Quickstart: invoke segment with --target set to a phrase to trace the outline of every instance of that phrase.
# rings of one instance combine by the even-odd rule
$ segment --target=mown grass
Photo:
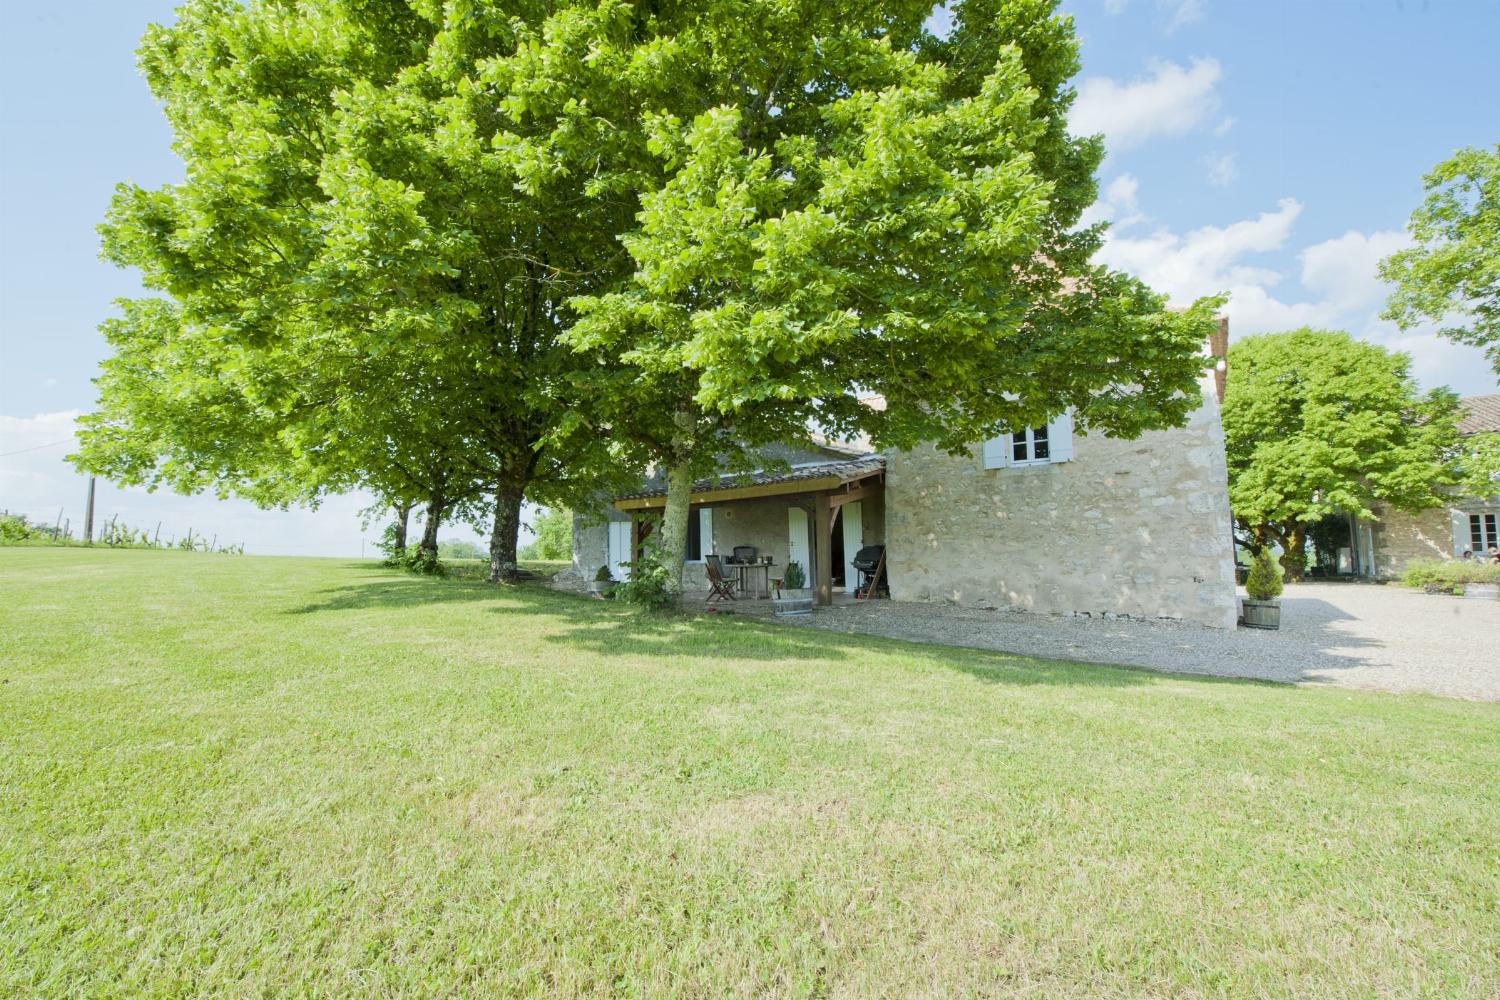
[[[3,549],[0,565],[0,995],[837,996],[1500,996],[1500,705],[1189,678],[863,639],[741,620],[640,620],[604,602],[458,580],[418,579],[340,560],[204,559],[177,552]]]

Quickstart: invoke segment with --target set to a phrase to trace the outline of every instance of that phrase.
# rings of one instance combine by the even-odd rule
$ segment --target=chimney
[[[1217,400],[1222,403],[1225,395],[1227,372],[1227,358],[1229,337],[1227,316],[1220,315],[1217,319],[1216,331],[1210,336],[1208,344],[1210,356],[1215,360],[1214,373],[1215,388]]]

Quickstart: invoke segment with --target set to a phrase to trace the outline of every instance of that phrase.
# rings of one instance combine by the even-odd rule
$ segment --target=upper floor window
[[[1011,465],[1037,464],[1050,462],[1049,426],[1023,428],[1013,431],[1011,435]]]
[[[1073,457],[1073,419],[1071,411],[1066,411],[1048,423],[1040,426],[1023,427],[985,442],[982,447],[982,467],[986,469],[1014,467],[1042,466],[1072,461]]]

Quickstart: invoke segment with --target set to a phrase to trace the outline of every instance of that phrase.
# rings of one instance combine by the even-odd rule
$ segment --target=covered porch
[[[716,477],[694,483],[684,596],[708,597],[705,557],[716,554],[726,562],[726,570],[734,577],[736,549],[743,555],[752,550],[757,564],[770,560],[761,580],[782,579],[790,561],[801,564],[817,605],[828,606],[841,594],[851,596],[860,578],[852,563],[860,547],[884,544],[884,461],[875,455],[853,459],[795,465],[785,470]],[[631,558],[639,558],[644,543],[657,528],[665,501],[664,486],[615,499],[614,509],[627,517]],[[766,614],[771,609],[758,580],[747,594],[737,593],[733,604],[751,615],[763,600]]]

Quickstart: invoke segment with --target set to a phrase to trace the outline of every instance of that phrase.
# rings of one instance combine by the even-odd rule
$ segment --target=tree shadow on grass
[[[1038,659],[1016,654],[937,645],[886,638],[807,629],[793,629],[751,619],[720,619],[691,615],[662,619],[618,613],[582,622],[558,634],[546,636],[548,641],[604,657],[635,656],[668,658],[699,657],[710,660],[775,662],[832,661],[862,669],[880,657],[910,657],[968,675],[990,684],[1114,687],[1151,683],[1154,674],[1141,669]],[[1213,682],[1217,678],[1192,678]]]
[[[560,596],[536,584],[494,585],[484,581],[391,575],[394,571],[382,567],[380,579],[318,591],[319,600],[285,610],[286,614],[312,614],[320,612],[419,607],[426,605],[457,603],[503,602],[512,607],[518,603],[524,607],[540,609]],[[356,569],[369,574],[369,567],[356,565]]]
[[[658,617],[536,584],[497,586],[484,582],[399,575],[387,568],[355,563],[356,570],[379,578],[320,591],[319,600],[285,610],[285,614],[302,615],[374,609],[398,609],[440,604],[490,604],[486,612],[499,615],[534,614],[565,619],[563,630],[545,636],[545,641],[604,657],[691,658],[762,663],[829,661],[859,665],[880,656],[914,657],[970,676],[984,683],[1108,687],[1142,685],[1163,674],[1141,668],[1037,658],[1021,653],[976,649],[833,631],[790,628],[745,617],[716,617],[687,614]],[[1204,683],[1245,683],[1200,675],[1178,673],[1177,677]]]

